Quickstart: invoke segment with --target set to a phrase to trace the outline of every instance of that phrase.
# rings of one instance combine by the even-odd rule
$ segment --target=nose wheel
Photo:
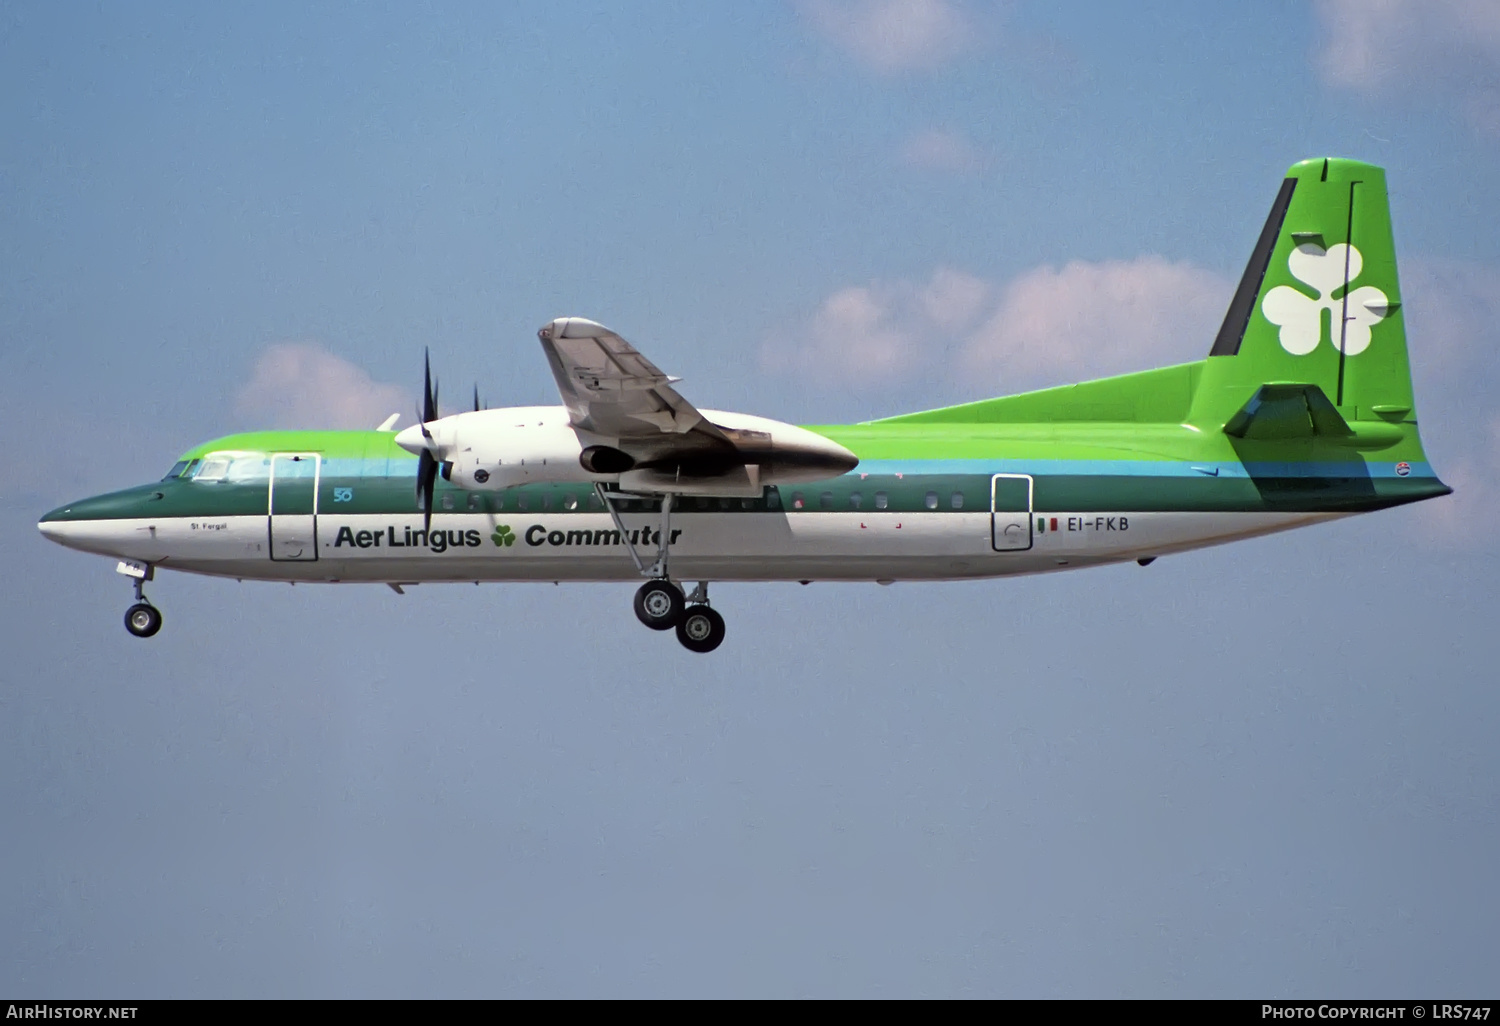
[[[135,637],[145,638],[153,636],[161,629],[163,618],[161,612],[148,601],[143,592],[144,583],[154,577],[154,568],[148,564],[123,561],[117,567],[117,572],[133,578],[135,603],[127,609],[124,619],[126,630]]]
[[[143,601],[130,606],[125,615],[125,625],[128,632],[137,637],[145,638],[153,636],[160,630],[163,620],[162,615],[157,608]]]

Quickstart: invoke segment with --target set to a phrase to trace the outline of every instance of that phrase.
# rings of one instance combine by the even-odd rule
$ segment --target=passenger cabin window
[[[834,505],[834,497],[832,491],[826,491],[820,494],[820,506],[824,509],[832,509]]]
[[[563,500],[564,508],[571,511],[577,509],[578,505],[578,500],[576,495],[570,493],[566,495]]]
[[[450,493],[445,493],[442,498],[442,505],[445,510],[452,510],[454,507],[454,496]]]
[[[874,498],[874,504],[876,509],[883,510],[888,507],[888,493],[884,491],[876,491]]]
[[[937,509],[938,505],[938,494],[934,491],[930,491],[926,493],[924,501],[926,508],[933,510]]]
[[[849,499],[850,505],[852,509],[859,510],[862,505],[862,495],[858,492],[854,492],[850,494]]]
[[[481,510],[482,496],[476,493],[471,493],[468,497],[467,505],[469,510],[474,511]]]
[[[528,496],[524,493],[519,493],[517,496],[517,510],[522,511],[527,511],[529,508],[529,501]]]
[[[781,501],[779,491],[775,488],[767,488],[765,493],[766,505],[768,509],[779,509],[781,506]]]
[[[792,501],[792,509],[799,510],[805,508],[805,498],[803,493],[794,491]]]
[[[951,494],[951,508],[955,510],[963,509],[964,499],[963,493],[956,491]]]

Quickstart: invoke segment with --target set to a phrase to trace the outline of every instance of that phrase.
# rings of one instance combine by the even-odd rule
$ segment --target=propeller
[[[422,435],[428,444],[420,451],[417,475],[417,494],[424,517],[424,530],[430,530],[436,474],[439,468],[437,460],[432,451],[435,441],[427,426],[428,422],[438,419],[438,391],[432,380],[430,369],[430,352],[424,348],[424,388],[423,403],[418,421]]]
[[[430,530],[436,478],[440,475],[448,481],[454,464],[439,458],[442,450],[429,425],[440,419],[438,383],[432,377],[430,363],[430,350],[424,350],[424,386],[422,402],[417,412],[417,425],[398,434],[397,444],[418,456],[416,494],[424,519],[424,530]],[[473,394],[474,408],[476,412],[483,408],[476,383]]]

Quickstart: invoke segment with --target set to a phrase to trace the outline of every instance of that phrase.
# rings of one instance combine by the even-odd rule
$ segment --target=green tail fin
[[[1317,387],[1347,422],[1415,423],[1405,331],[1384,169],[1347,159],[1318,159],[1295,164],[1288,172],[1212,348],[1192,420],[1226,422],[1265,383],[1294,383]]]

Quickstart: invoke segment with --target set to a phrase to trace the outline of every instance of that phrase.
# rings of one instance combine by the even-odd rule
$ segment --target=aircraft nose
[[[62,544],[67,528],[67,522],[75,518],[75,508],[80,503],[72,503],[45,513],[38,521],[37,526],[41,534],[49,540]]]

